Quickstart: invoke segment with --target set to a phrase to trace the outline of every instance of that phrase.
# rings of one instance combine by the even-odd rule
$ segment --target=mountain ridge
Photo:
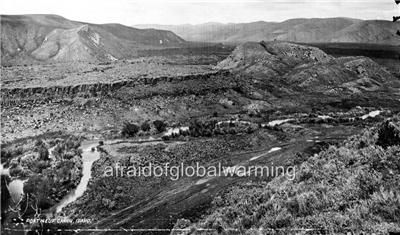
[[[380,20],[364,20],[351,18],[338,17],[334,18],[300,18],[290,19],[280,22],[271,22],[261,21],[246,23],[228,23],[224,24],[220,23],[209,23],[194,25],[159,25],[155,24],[143,25],[132,25],[135,27],[142,28],[152,28],[170,30],[188,41],[227,42],[239,43],[249,41],[258,41],[265,40],[269,41],[278,40],[313,43],[320,42],[347,42],[370,43],[400,45],[400,37],[396,36],[397,27],[400,23],[397,24],[390,21]]]
[[[55,15],[39,15],[1,15],[1,54],[2,64],[20,64],[42,62],[89,61],[107,61],[128,58],[137,55],[137,50],[143,49],[177,47],[186,44],[185,40],[171,32],[165,30],[145,29],[138,29],[120,24],[94,24],[69,20],[61,16]]]

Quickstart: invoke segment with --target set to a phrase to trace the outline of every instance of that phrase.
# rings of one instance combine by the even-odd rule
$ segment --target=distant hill
[[[317,19],[293,19],[278,23],[274,22],[266,22],[262,21],[249,23],[228,24],[210,23],[195,25],[134,25],[138,28],[150,28],[168,30],[172,31],[186,40],[191,41],[224,42],[234,42],[257,41],[265,40],[270,41],[277,40],[312,43],[323,42],[343,42],[366,43],[375,43],[396,45],[400,45],[400,37],[396,35],[396,31],[400,28],[400,22],[394,23],[389,21],[375,20],[364,20],[345,18],[331,18]]]
[[[124,58],[136,55],[139,49],[144,49],[177,47],[186,43],[183,39],[169,31],[150,29],[138,29],[118,24],[94,24],[72,21],[56,15],[1,15],[1,54],[2,64],[13,64],[30,63],[40,61],[49,62],[72,61],[104,61]]]
[[[299,91],[301,94],[310,93],[322,93],[326,95],[361,94],[365,92],[374,92],[400,86],[400,82],[384,68],[369,58],[360,56],[354,57],[344,57],[336,58],[327,54],[318,48],[314,47],[279,41],[272,42],[247,42],[240,45],[224,60],[217,65],[217,68],[223,69],[250,76],[252,80],[260,88],[259,93],[261,94],[267,90],[274,92],[280,90],[279,94],[285,94],[292,95]],[[257,90],[257,88],[251,90]]]

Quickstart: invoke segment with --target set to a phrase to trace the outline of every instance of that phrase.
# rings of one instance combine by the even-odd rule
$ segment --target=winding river
[[[91,177],[91,171],[93,163],[100,158],[100,153],[96,150],[97,144],[98,146],[98,141],[84,141],[81,145],[83,166],[82,173],[82,177],[78,186],[60,201],[55,207],[55,212],[57,213],[61,212],[63,208],[76,200],[83,195],[87,188],[87,186]],[[91,149],[94,148],[94,151]]]

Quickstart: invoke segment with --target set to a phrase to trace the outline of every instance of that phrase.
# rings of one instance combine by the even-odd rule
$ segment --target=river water
[[[81,145],[83,166],[82,173],[82,177],[78,186],[60,201],[56,206],[56,213],[59,213],[65,207],[76,200],[83,195],[87,188],[88,183],[91,178],[91,171],[93,163],[100,158],[100,153],[96,149],[97,144],[98,146],[98,141],[84,141]],[[91,151],[93,147],[96,151]]]
[[[377,116],[381,114],[382,111],[378,110],[374,110],[376,111],[373,111],[367,114],[362,116],[361,119],[365,120],[366,119],[370,117],[372,118]]]

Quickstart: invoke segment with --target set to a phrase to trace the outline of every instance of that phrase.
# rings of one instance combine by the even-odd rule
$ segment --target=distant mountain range
[[[21,64],[43,62],[88,61],[109,61],[137,56],[141,50],[185,47],[196,45],[187,41],[206,42],[228,42],[237,43],[249,41],[272,41],[276,40],[311,43],[330,42],[380,43],[381,44],[400,45],[400,36],[396,35],[396,31],[400,28],[400,22],[394,23],[387,21],[371,20],[365,21],[356,19],[342,18],[318,19],[292,19],[280,23],[266,22],[260,22],[236,24],[209,23],[200,25],[138,25],[130,27],[119,24],[93,24],[69,20],[58,15],[1,15],[1,64]]]
[[[231,23],[227,24],[215,23],[209,23],[197,25],[134,25],[134,27],[141,28],[152,28],[172,31],[184,39],[190,41],[225,42],[268,41],[278,40],[309,43],[328,42],[370,43],[400,45],[400,36],[395,34],[400,28],[400,22],[394,23],[390,21],[376,20],[363,20],[347,18],[324,18],[322,19],[293,19],[278,23],[276,22],[266,22],[262,21],[249,23]]]
[[[1,54],[2,64],[27,63],[41,61],[49,62],[72,61],[100,61],[120,59],[136,55],[139,49],[145,49],[175,47],[185,44],[185,40],[173,33],[169,31],[150,29],[137,29],[119,24],[94,24],[72,21],[57,15],[1,15]]]

